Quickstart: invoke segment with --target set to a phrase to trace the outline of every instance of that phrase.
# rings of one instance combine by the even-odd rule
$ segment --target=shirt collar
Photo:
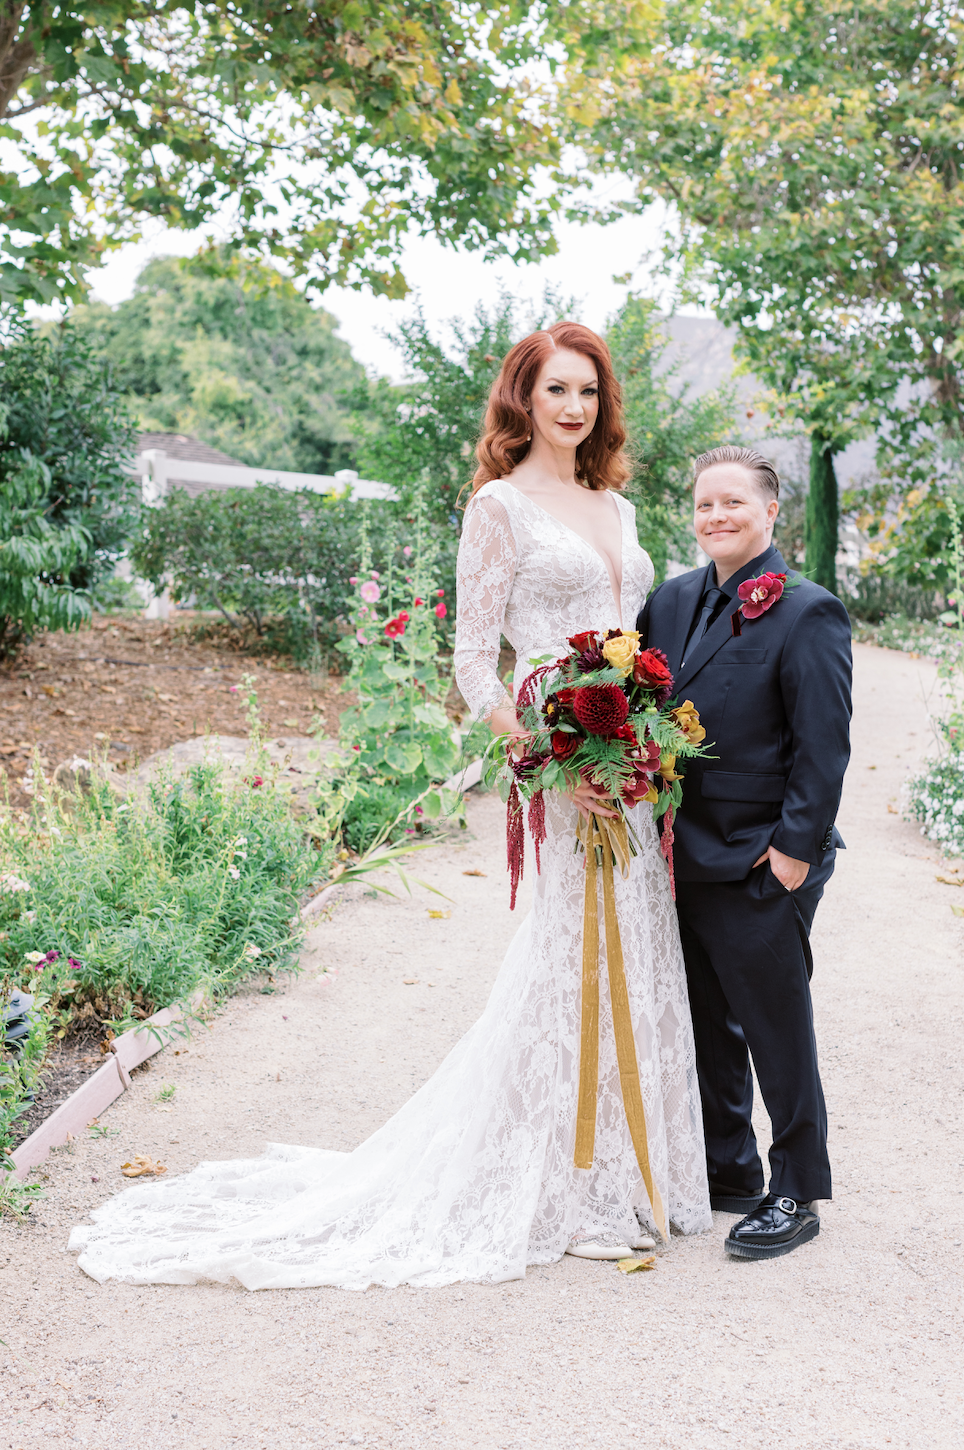
[[[771,542],[767,549],[736,572],[722,585],[717,584],[715,564],[711,561],[707,573],[706,588],[719,588],[729,601],[735,597],[740,584],[764,572],[767,561],[778,552],[775,544]]]

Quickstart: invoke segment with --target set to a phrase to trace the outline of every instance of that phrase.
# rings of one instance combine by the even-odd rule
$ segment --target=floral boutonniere
[[[765,573],[756,578],[747,580],[739,585],[737,593],[742,605],[731,617],[733,636],[739,636],[742,631],[742,621],[756,619],[770,609],[782,596],[785,592],[799,586],[799,577],[789,580],[786,574]]]

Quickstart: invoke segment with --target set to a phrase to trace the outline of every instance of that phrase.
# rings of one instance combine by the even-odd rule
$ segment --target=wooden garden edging
[[[173,1027],[186,1016],[182,1008],[176,1006],[158,1011],[139,1028],[129,1030],[113,1040],[103,1065],[83,1083],[27,1138],[12,1153],[15,1175],[22,1180],[30,1170],[44,1161],[52,1148],[62,1145],[80,1132],[130,1086],[130,1072],[168,1043],[173,1033],[163,1031]]]

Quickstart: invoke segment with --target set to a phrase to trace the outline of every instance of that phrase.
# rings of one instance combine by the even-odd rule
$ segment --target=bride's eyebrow
[[[546,384],[558,383],[564,386],[568,385],[568,380],[553,376],[546,378]],[[598,382],[595,376],[591,381],[587,381],[579,385],[581,387],[598,386]]]

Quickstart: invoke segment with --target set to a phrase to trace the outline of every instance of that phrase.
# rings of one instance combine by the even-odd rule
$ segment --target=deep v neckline
[[[502,480],[521,498],[551,519],[560,527],[581,541],[599,561],[604,570],[616,610],[619,627],[622,628],[622,598],[625,575],[624,540],[623,520],[619,510],[618,503],[609,490],[605,490],[612,500],[619,529],[619,551],[620,573],[618,583],[618,592],[613,587],[613,581],[607,560],[583,535],[506,480]]]

